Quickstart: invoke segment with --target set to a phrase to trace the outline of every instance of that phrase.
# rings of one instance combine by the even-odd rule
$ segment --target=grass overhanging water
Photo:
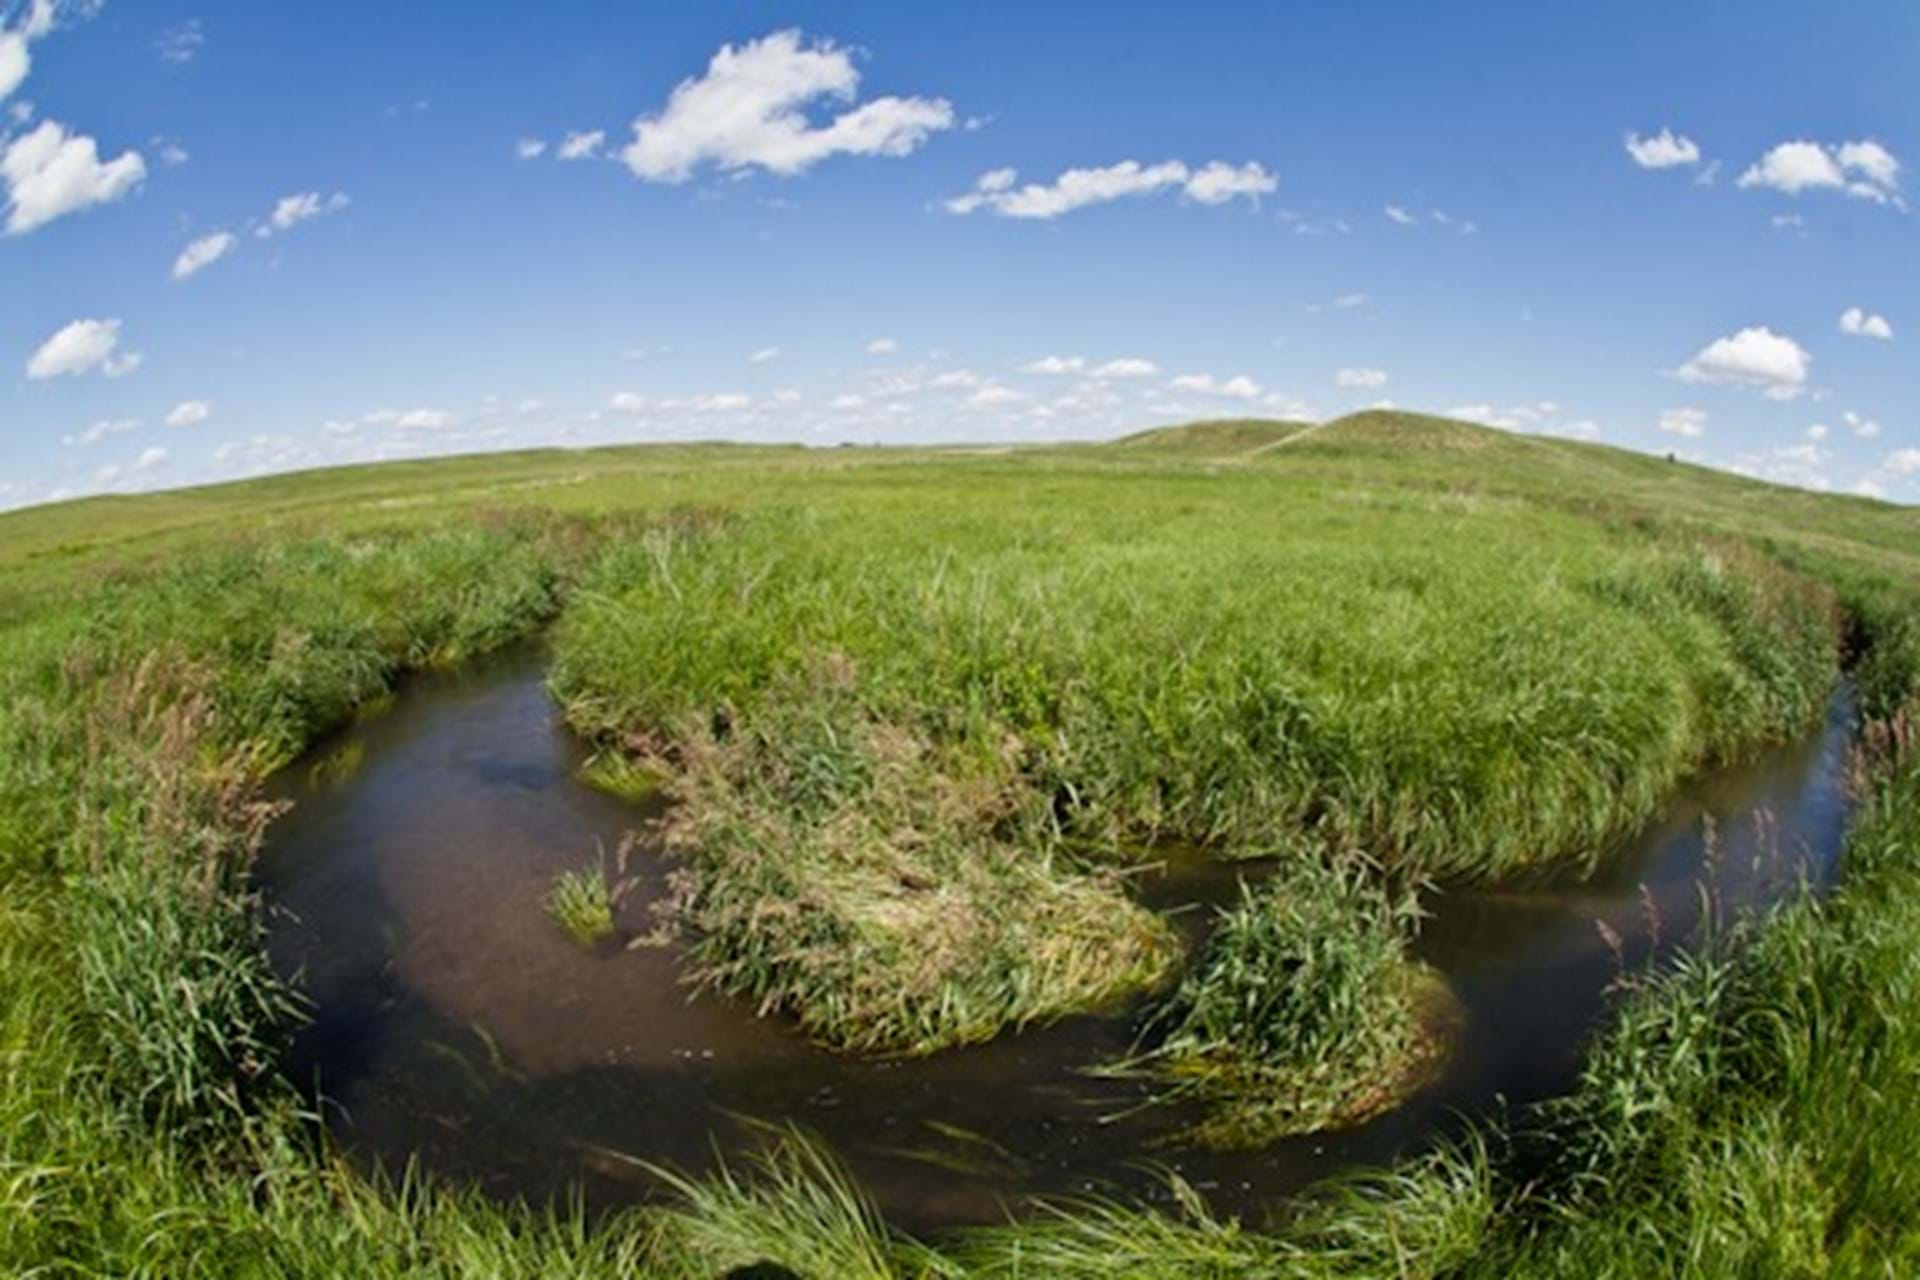
[[[1909,724],[1920,660],[1911,518],[1883,505],[1794,494],[1609,451],[1377,415],[1267,449],[1260,429],[998,459],[665,450],[438,463],[439,500],[394,514],[419,469],[331,474],[114,506],[109,519],[56,509],[1,518],[0,663],[0,1257],[81,1273],[689,1274],[765,1259],[814,1275],[834,1257],[883,1275],[1896,1273],[1920,1258],[1920,1091],[1911,1007],[1920,990],[1920,891],[1911,862],[1920,802]],[[663,780],[694,879],[683,913],[703,976],[847,1046],[926,1050],[1173,980],[1178,948],[1120,874],[1154,840],[1191,839],[1218,856],[1308,859],[1357,845],[1395,876],[1478,877],[1592,855],[1697,767],[1795,733],[1817,711],[1844,641],[1855,650],[1868,730],[1845,884],[1830,900],[1799,899],[1630,993],[1566,1101],[1312,1199],[1271,1232],[1217,1219],[1189,1192],[1175,1213],[1090,1203],[932,1247],[888,1233],[820,1153],[788,1141],[762,1170],[680,1187],[678,1206],[589,1223],[578,1210],[500,1206],[442,1184],[361,1180],[329,1155],[275,1067],[297,999],[264,965],[245,864],[265,820],[253,784],[406,671],[490,650],[559,617],[557,687],[575,723]],[[1188,969],[1187,1014],[1233,991],[1232,950]],[[518,510],[485,510],[496,482],[579,473],[581,484],[517,490]],[[1395,969],[1390,946],[1355,960],[1356,991]],[[248,510],[262,531],[239,539],[217,525]]]

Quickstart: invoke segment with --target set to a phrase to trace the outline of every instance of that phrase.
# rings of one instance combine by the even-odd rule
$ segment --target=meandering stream
[[[1133,1041],[1134,1016],[1079,1017],[920,1060],[883,1061],[832,1054],[734,1002],[687,994],[670,947],[578,949],[541,910],[552,876],[614,848],[648,813],[575,781],[582,754],[544,690],[545,655],[531,645],[466,669],[410,680],[386,715],[358,723],[279,776],[275,789],[296,806],[272,828],[257,874],[273,910],[269,949],[283,972],[301,972],[315,1018],[295,1044],[295,1077],[318,1088],[337,1136],[354,1157],[398,1169],[407,1163],[530,1199],[579,1191],[596,1207],[644,1198],[657,1186],[637,1160],[698,1170],[754,1141],[750,1121],[792,1122],[826,1140],[893,1221],[912,1228],[997,1220],[1032,1193],[1156,1193],[1148,1161],[1182,1172],[1222,1210],[1250,1216],[1313,1180],[1356,1162],[1386,1161],[1469,1115],[1565,1089],[1620,966],[1683,943],[1698,930],[1703,891],[1725,912],[1773,899],[1805,877],[1823,884],[1834,874],[1846,818],[1845,761],[1854,708],[1845,685],[1834,693],[1823,728],[1800,742],[1698,780],[1588,879],[1436,895],[1417,950],[1447,977],[1465,1012],[1464,1032],[1444,1074],[1406,1105],[1354,1131],[1283,1141],[1258,1152],[1220,1154],[1165,1145],[1195,1114],[1173,1105],[1140,1109],[1144,1084],[1088,1077],[1083,1068],[1123,1055]],[[1196,933],[1243,873],[1230,865],[1183,862],[1141,889],[1158,908],[1187,903]],[[629,864],[640,885],[623,905],[623,926],[641,932],[670,864],[644,849]]]

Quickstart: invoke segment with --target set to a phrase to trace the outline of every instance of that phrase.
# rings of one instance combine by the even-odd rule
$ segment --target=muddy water
[[[1837,693],[1822,731],[1798,745],[1705,778],[1586,881],[1438,895],[1418,950],[1447,976],[1467,1015],[1461,1043],[1445,1074],[1404,1107],[1352,1132],[1284,1141],[1256,1153],[1217,1154],[1164,1145],[1195,1116],[1176,1107],[1139,1108],[1141,1084],[1088,1078],[1082,1068],[1122,1055],[1136,1031],[1133,1016],[1081,1017],[917,1061],[875,1061],[817,1050],[785,1025],[711,996],[688,998],[670,948],[578,950],[540,906],[552,876],[614,848],[648,813],[575,782],[581,755],[543,689],[544,656],[531,647],[463,672],[412,681],[388,714],[350,729],[280,776],[279,789],[296,807],[273,828],[258,874],[274,910],[270,949],[284,972],[301,971],[316,1017],[295,1048],[295,1076],[316,1087],[339,1139],[356,1158],[398,1169],[409,1160],[507,1196],[583,1193],[591,1206],[627,1203],[655,1190],[636,1158],[697,1170],[756,1141],[751,1120],[796,1124],[824,1138],[896,1223],[913,1228],[999,1219],[1033,1193],[1104,1191],[1150,1197],[1158,1186],[1143,1160],[1181,1171],[1223,1209],[1259,1220],[1266,1205],[1345,1165],[1391,1159],[1468,1115],[1564,1089],[1621,964],[1682,943],[1699,928],[1702,891],[1725,912],[1776,896],[1803,875],[1821,883],[1832,875],[1844,828],[1843,770],[1852,704]],[[1187,864],[1142,887],[1158,908],[1188,903],[1192,929],[1235,892],[1240,869]],[[640,885],[621,907],[624,931],[643,932],[668,867],[644,851],[629,864]]]

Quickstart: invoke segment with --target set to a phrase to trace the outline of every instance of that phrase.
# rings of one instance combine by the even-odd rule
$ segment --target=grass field
[[[1106,445],[1010,453],[671,447],[477,457],[334,472],[0,514],[0,1259],[49,1274],[706,1274],[769,1258],[809,1275],[1903,1274],[1920,1258],[1919,889],[1910,860],[1920,820],[1909,716],[1920,682],[1920,517],[1879,502],[1799,493],[1632,454],[1405,415],[1369,414],[1331,424],[1204,423]],[[853,1051],[928,1052],[1146,990],[1164,992],[1168,1079],[1216,1068],[1246,1098],[1249,1061],[1340,1068],[1253,1081],[1284,1114],[1312,1125],[1377,1101],[1416,1056],[1400,894],[1413,881],[1479,879],[1592,860],[1697,770],[1806,730],[1843,661],[1855,662],[1869,723],[1844,887],[1830,901],[1796,901],[1673,974],[1645,977],[1591,1051],[1579,1090],[1544,1112],[1491,1122],[1479,1139],[1320,1195],[1271,1234],[1209,1217],[1088,1204],[933,1246],[892,1236],[820,1153],[790,1140],[760,1168],[681,1188],[677,1204],[588,1225],[578,1214],[498,1206],[441,1185],[371,1186],[331,1156],[276,1068],[299,999],[265,965],[245,868],[266,821],[256,783],[412,669],[455,662],[551,626],[556,694],[612,779],[662,787],[691,877],[680,914],[699,980]],[[1128,870],[1166,841],[1294,866],[1200,957],[1128,892]],[[1249,972],[1335,974],[1236,1018]]]

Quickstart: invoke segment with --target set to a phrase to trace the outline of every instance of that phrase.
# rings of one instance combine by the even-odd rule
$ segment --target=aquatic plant
[[[543,903],[547,913],[580,947],[589,948],[614,933],[614,889],[609,882],[603,857],[583,868],[562,871],[555,876]]]
[[[1147,1033],[1158,1042],[1121,1068],[1169,1080],[1176,1094],[1197,1094],[1213,1104],[1213,1114],[1191,1137],[1210,1146],[1254,1147],[1286,1134],[1354,1124],[1398,1103],[1423,1080],[1443,1050],[1436,1006],[1445,984],[1407,954],[1420,909],[1411,887],[1388,889],[1356,862],[1327,864],[1304,860],[1284,865],[1256,888],[1243,884],[1240,903],[1222,912],[1202,958],[1152,1020]]]

